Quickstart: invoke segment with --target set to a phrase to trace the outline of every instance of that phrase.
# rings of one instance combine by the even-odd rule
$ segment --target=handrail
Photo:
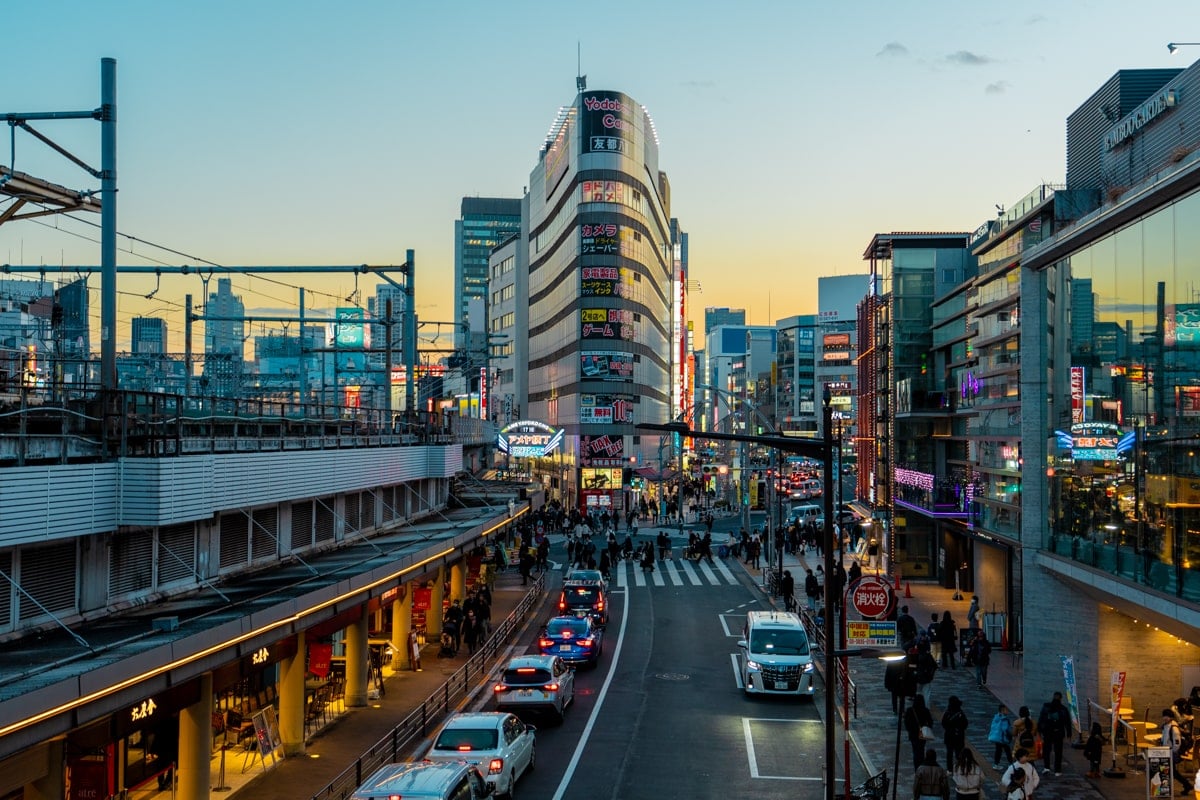
[[[419,740],[423,738],[464,700],[469,696],[472,679],[488,674],[496,665],[513,632],[522,624],[532,608],[541,601],[545,583],[545,573],[540,573],[529,591],[509,616],[497,626],[491,636],[467,662],[387,734],[360,756],[328,784],[312,796],[313,800],[345,800],[373,773],[384,764],[396,762]]]

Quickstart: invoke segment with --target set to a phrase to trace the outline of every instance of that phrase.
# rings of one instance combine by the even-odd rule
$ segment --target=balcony
[[[906,468],[896,468],[895,473],[895,505],[930,516],[963,519],[971,519],[972,501],[978,488],[974,483],[966,481],[959,477],[943,476]]]

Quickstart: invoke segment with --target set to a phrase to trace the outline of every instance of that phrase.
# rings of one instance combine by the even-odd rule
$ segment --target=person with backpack
[[[1036,768],[1032,762],[1032,752],[1019,747],[1014,754],[1016,760],[1007,768],[999,781],[1006,798],[1014,797],[1018,800],[1031,797],[1038,786],[1040,781]],[[1014,787],[1022,789],[1021,793],[1014,793]]]
[[[943,730],[943,739],[946,749],[946,768],[953,772],[956,759],[960,756],[966,744],[965,734],[969,721],[962,707],[962,701],[956,695],[951,695],[947,701],[947,709],[942,716],[941,723]]]
[[[920,765],[916,770],[913,783],[913,800],[949,800],[949,781],[946,771],[938,765],[935,750],[929,747],[925,752]]]
[[[912,703],[905,712],[903,722],[912,748],[914,769],[918,769],[926,756],[927,744],[932,738],[932,732],[933,718],[922,696],[918,694],[912,699]],[[930,750],[936,760],[936,751]]]
[[[975,666],[977,685],[981,689],[987,685],[988,671],[992,646],[983,630],[978,628],[968,650],[968,658]]]
[[[1052,700],[1044,704],[1039,716],[1038,726],[1043,742],[1043,774],[1051,772],[1051,758],[1053,755],[1053,771],[1056,776],[1061,776],[1064,740],[1071,723],[1068,711],[1062,702],[1062,692],[1054,692]]]
[[[1012,762],[1012,754],[1011,745],[1013,738],[1013,723],[1008,708],[1001,703],[989,726],[988,741],[994,745],[994,752],[992,768],[999,771]]]
[[[1162,746],[1171,750],[1171,762],[1176,781],[1179,783],[1181,796],[1189,794],[1189,779],[1182,775],[1179,768],[1179,763],[1190,751],[1192,742],[1184,742],[1184,731],[1175,719],[1171,709],[1162,709]]]
[[[1021,706],[1018,712],[1018,718],[1013,724],[1013,737],[1016,749],[1024,749],[1027,753],[1031,763],[1040,755],[1038,745],[1037,724],[1032,720],[1030,709],[1026,706]]]
[[[916,663],[917,694],[922,697],[928,706],[931,701],[931,685],[938,667],[937,663],[931,655],[928,641],[922,637],[918,642],[917,648],[918,652]]]
[[[937,628],[938,638],[941,643],[941,666],[956,669],[956,655],[958,648],[958,633],[956,624],[953,619],[949,610],[945,610]]]

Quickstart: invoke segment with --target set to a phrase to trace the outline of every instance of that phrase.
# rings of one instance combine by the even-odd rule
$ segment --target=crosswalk
[[[675,586],[707,586],[738,585],[739,581],[727,565],[719,559],[714,559],[712,566],[704,561],[694,561],[676,558],[656,562],[656,569],[652,572],[645,572],[640,565],[629,561],[622,561],[612,568],[612,584],[618,587]]]

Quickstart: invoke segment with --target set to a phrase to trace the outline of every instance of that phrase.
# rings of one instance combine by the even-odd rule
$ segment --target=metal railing
[[[440,687],[426,698],[406,717],[326,786],[312,796],[314,800],[345,800],[373,773],[383,765],[396,762],[408,755],[416,743],[429,735],[430,731],[471,694],[472,684],[491,672],[498,662],[512,635],[524,622],[533,607],[541,602],[546,573],[542,573],[512,613],[496,627],[493,633],[474,655]]]
[[[850,678],[847,658],[835,658],[836,672],[834,689],[839,697],[849,697],[849,712],[852,718],[857,719],[857,687],[854,681]],[[809,638],[813,650],[825,651],[825,642],[823,625],[818,625],[814,615],[806,609],[800,609],[798,612]],[[825,677],[823,659],[814,659],[815,668]]]

